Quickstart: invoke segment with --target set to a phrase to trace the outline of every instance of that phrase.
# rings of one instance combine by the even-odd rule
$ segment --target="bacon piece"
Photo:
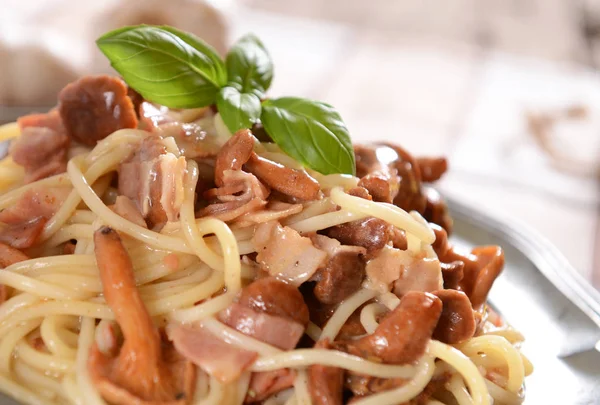
[[[288,227],[282,227],[278,222],[269,222],[259,225],[252,240],[258,254],[256,259],[260,266],[271,275],[286,281],[293,285],[298,286],[310,278],[326,259],[327,253],[314,247],[310,239],[302,236],[296,231]]]
[[[134,202],[144,218],[148,220],[151,225],[163,224],[168,221],[177,221],[183,198],[184,189],[183,184],[187,169],[185,157],[177,157],[168,151],[165,143],[161,137],[156,135],[151,135],[143,140],[138,150],[125,162],[121,164],[119,168],[118,189],[119,193],[129,198]]]
[[[403,296],[398,306],[386,315],[373,333],[353,342],[347,342],[347,348],[349,352],[365,358],[376,357],[389,364],[402,364],[413,363],[423,355],[442,311],[442,301],[434,295],[428,293],[412,291]]]
[[[113,211],[125,219],[137,225],[142,227],[147,228],[147,224],[133,201],[129,198],[120,194],[116,199],[115,203],[112,207]]]
[[[8,243],[11,246],[20,249],[28,248],[34,245],[37,241],[42,232],[47,221],[47,219],[43,217],[37,217],[30,220],[16,223],[13,224],[0,222],[0,242]]]
[[[7,243],[13,247],[21,249],[28,248],[36,244],[46,222],[50,218],[56,213],[68,195],[70,190],[66,188],[44,188],[40,186],[27,189],[14,205],[5,209],[0,212],[0,241]]]
[[[296,371],[285,368],[271,371],[252,373],[247,395],[243,403],[256,403],[264,400],[278,392],[293,386],[296,376]]]
[[[21,251],[1,242],[0,245],[0,269],[3,269],[11,265],[19,262],[24,261],[29,259],[29,257],[23,253]],[[7,300],[8,296],[8,291],[5,285],[0,284],[0,305]]]
[[[432,292],[443,288],[443,281],[440,263],[438,259],[426,258],[420,258],[416,257],[411,264],[403,267],[399,278],[393,282],[393,293],[400,297],[410,291],[415,291]]]
[[[136,128],[138,123],[136,113],[131,99],[128,95],[128,89],[125,83],[119,78],[103,75],[99,76],[86,76],[66,86],[59,94],[59,111],[68,136],[86,145],[93,146],[98,142],[117,130],[127,128]]]
[[[370,284],[382,292],[389,291],[393,283],[394,293],[401,296],[407,292],[413,290],[424,291],[429,292],[441,289],[443,285],[443,281],[439,261],[435,259],[430,259],[420,256],[415,256],[412,252],[400,250],[386,246],[376,257],[368,262],[366,268],[366,273]]]
[[[187,326],[179,325],[167,328],[167,334],[178,352],[203,370],[223,383],[231,382],[236,380],[244,370],[251,366],[254,361],[258,356],[256,352],[241,349],[222,340],[203,328],[192,328]]]
[[[319,183],[304,171],[289,168],[267,159],[263,158],[252,152],[248,162],[243,166],[246,170],[252,173],[260,180],[273,189],[286,195],[305,201],[318,199],[321,196]]]
[[[244,334],[284,350],[290,350],[294,349],[302,336],[304,332],[304,326],[297,322],[293,321],[286,317],[272,315],[254,310],[238,303],[233,303],[219,314],[219,318],[222,322]]]
[[[66,172],[67,154],[70,142],[68,136],[66,135],[57,111],[53,110],[45,114],[33,114],[19,118],[18,122],[22,135],[11,144],[10,153],[14,162],[24,167],[25,171],[24,183],[30,183],[54,175]]]

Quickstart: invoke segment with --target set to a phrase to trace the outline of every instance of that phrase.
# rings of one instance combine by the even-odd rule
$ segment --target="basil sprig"
[[[108,33],[99,38],[96,42],[101,51],[107,56],[115,70],[121,74],[126,82],[146,99],[171,108],[193,108],[215,104],[217,94],[222,86],[226,84],[226,73],[224,64],[214,49],[192,34],[185,33],[171,27],[162,27],[141,25],[119,29]]]
[[[262,123],[266,131],[282,150],[300,162],[323,174],[343,173],[350,174],[355,174],[355,156],[348,132],[338,112],[330,105],[316,101],[293,97],[265,100],[261,117]]]
[[[233,45],[224,62],[213,48],[194,35],[166,26],[137,25],[112,31],[97,39],[97,45],[128,84],[147,100],[172,108],[192,108],[215,105],[228,129],[233,133],[239,129],[250,128],[255,124],[262,123],[267,133],[282,150],[309,168],[324,174],[340,173],[355,174],[355,158],[348,131],[338,112],[328,104],[306,99],[291,97],[263,100],[273,78],[273,65],[270,55],[260,40],[253,35],[246,35]]]

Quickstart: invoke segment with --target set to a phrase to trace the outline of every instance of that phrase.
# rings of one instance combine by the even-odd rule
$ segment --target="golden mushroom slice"
[[[117,232],[108,227],[103,227],[94,233],[95,253],[100,273],[105,298],[114,313],[124,337],[124,343],[116,355],[106,354],[101,351],[96,343],[91,348],[88,361],[88,370],[95,385],[103,397],[111,403],[119,405],[181,405],[189,403],[193,395],[195,380],[195,369],[193,365],[178,354],[171,345],[162,341],[158,329],[154,324],[141,299],[135,284],[132,264]]]

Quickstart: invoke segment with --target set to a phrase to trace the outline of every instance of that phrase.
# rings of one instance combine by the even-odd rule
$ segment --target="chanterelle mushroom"
[[[162,342],[158,329],[154,324],[141,299],[135,284],[132,264],[117,232],[108,227],[103,227],[94,233],[95,253],[106,300],[113,311],[124,336],[124,343],[116,356],[102,353],[96,343],[91,348],[88,361],[88,367],[92,380],[103,397],[111,403],[119,405],[186,405],[193,396],[195,377],[195,369],[193,365],[178,355],[172,347]]]

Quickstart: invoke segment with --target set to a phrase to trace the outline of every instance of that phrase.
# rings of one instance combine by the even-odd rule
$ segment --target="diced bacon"
[[[274,221],[259,225],[252,240],[258,254],[256,259],[263,269],[271,275],[288,282],[293,285],[298,286],[309,279],[323,263],[327,257],[327,253],[315,247],[309,238],[303,237],[296,231],[288,227],[283,227],[278,223]]]
[[[120,194],[129,198],[134,202],[144,218],[148,220],[151,225],[163,224],[168,221],[177,221],[184,196],[184,180],[187,169],[185,157],[177,157],[172,153],[168,152],[165,141],[159,136],[153,135],[144,139],[135,154],[127,161],[121,164],[119,170],[118,190]]]
[[[10,153],[14,162],[24,167],[25,171],[25,183],[36,181],[53,175],[62,173],[66,171],[67,157],[70,141],[64,130],[57,110],[53,110],[45,114],[33,114],[19,118],[18,123],[21,130],[21,136],[15,140],[11,146]]]
[[[17,202],[12,206],[7,208],[0,212],[0,241],[3,241],[16,248],[27,248],[32,246],[36,243],[46,221],[56,213],[68,195],[70,190],[66,188],[51,188],[35,187],[26,190]]]
[[[86,76],[66,86],[59,94],[59,112],[68,135],[73,139],[91,147],[115,131],[126,128],[136,128],[138,123],[136,113],[131,99],[128,95],[128,88],[120,78],[103,75],[101,76]]]
[[[48,128],[54,131],[59,132],[64,132],[64,127],[57,109],[53,109],[47,113],[33,114],[22,116],[17,119],[18,126],[22,130],[29,127],[41,127]]]
[[[175,118],[170,116],[168,107],[161,106],[157,106],[149,102],[144,101],[140,104],[139,108],[139,112],[140,122],[145,130],[151,130],[164,124],[174,122]]]
[[[195,364],[207,373],[223,383],[228,383],[236,380],[254,361],[257,357],[257,353],[252,351],[244,350],[225,342],[203,328],[192,328],[188,326],[176,325],[167,328],[167,333],[169,338],[173,343],[176,350],[187,359]]]
[[[156,127],[153,132],[165,137],[173,137],[176,141],[182,155],[191,159],[212,157],[216,156],[220,149],[223,142],[216,134],[207,132],[203,127],[195,123],[169,122]]]
[[[441,266],[439,260],[434,258],[415,258],[412,264],[403,267],[399,278],[394,282],[393,289],[394,294],[401,297],[410,291],[414,291],[431,292],[439,290],[443,287],[443,280]]]
[[[219,314],[219,319],[224,323],[240,332],[259,340],[284,350],[293,350],[304,333],[304,328],[300,323],[293,321],[288,318],[279,316],[271,315],[264,312],[259,312],[237,303],[233,303]]]
[[[117,197],[114,206],[112,207],[113,211],[125,219],[142,227],[147,228],[147,224],[133,201],[129,198],[121,195]]]
[[[15,263],[21,262],[29,259],[29,257],[20,251],[10,246],[0,242],[0,269],[5,268]],[[7,300],[8,296],[8,291],[6,285],[0,285],[0,305]]]
[[[383,292],[389,291],[393,283],[395,293],[401,296],[410,291],[422,291],[429,292],[438,290],[443,288],[443,279],[440,265],[438,259],[432,259],[416,256],[411,252],[397,249],[385,246],[376,257],[368,262],[366,268],[367,277],[371,287]]]
[[[42,232],[47,221],[45,217],[37,217],[30,220],[13,224],[8,224],[0,222],[0,242],[8,243],[11,246],[20,249],[28,248],[35,244],[35,243]]]

